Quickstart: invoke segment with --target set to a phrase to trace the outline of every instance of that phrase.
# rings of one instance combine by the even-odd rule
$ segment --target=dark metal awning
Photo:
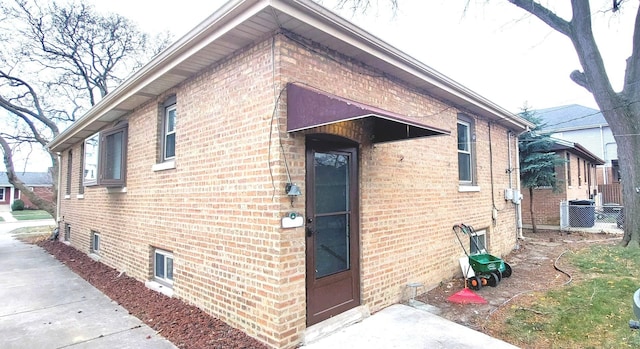
[[[432,136],[449,135],[451,132],[426,125],[398,114],[318,91],[307,87],[303,87],[292,83],[287,86],[287,132],[293,132],[344,121],[364,119],[371,120],[373,125],[372,132],[372,143],[380,143]]]

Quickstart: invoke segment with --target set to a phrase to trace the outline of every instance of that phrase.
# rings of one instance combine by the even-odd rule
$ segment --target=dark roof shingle
[[[16,172],[17,177],[28,186],[48,186],[53,184],[53,182],[50,173],[46,172]],[[8,180],[6,172],[0,172],[0,186],[11,186]]]

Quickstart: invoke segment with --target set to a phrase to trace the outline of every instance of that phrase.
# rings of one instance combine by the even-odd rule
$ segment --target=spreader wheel
[[[508,263],[504,262],[504,265],[505,269],[503,273],[502,271],[502,276],[505,277],[510,277],[512,273],[512,269],[510,265]]]
[[[492,272],[489,277],[488,280],[488,285],[492,287],[496,287],[500,281],[498,276],[496,273]]]
[[[473,277],[471,277],[467,279],[467,283],[470,289],[474,290],[478,290],[482,288],[482,283],[481,279],[477,276]]]

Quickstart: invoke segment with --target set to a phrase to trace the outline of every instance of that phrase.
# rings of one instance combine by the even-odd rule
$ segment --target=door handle
[[[314,231],[311,227],[307,226],[306,229],[306,233],[307,237],[311,237],[314,234],[318,232],[316,231]]]
[[[309,217],[308,219],[307,217],[306,233],[307,237],[310,237],[315,233],[317,232],[312,229],[313,218]]]

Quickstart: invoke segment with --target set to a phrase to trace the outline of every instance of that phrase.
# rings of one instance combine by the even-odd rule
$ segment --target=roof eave
[[[280,24],[278,16],[288,16],[330,36],[334,43],[345,43],[365,53],[367,58],[374,57],[368,63],[373,64],[376,68],[385,70],[441,99],[453,104],[461,109],[494,120],[515,131],[520,131],[534,127],[532,123],[508,111],[397,49],[325,8],[309,0],[233,0],[228,2],[188,33],[154,58],[147,64],[110,93],[77,121],[48,144],[49,149],[55,152],[60,152],[79,140],[81,135],[87,136],[127,113],[131,110],[118,110],[119,105],[145,103],[156,95],[146,95],[142,89],[150,86],[190,57],[230,32],[262,11],[269,14],[274,22]],[[265,33],[256,34],[256,39]]]

